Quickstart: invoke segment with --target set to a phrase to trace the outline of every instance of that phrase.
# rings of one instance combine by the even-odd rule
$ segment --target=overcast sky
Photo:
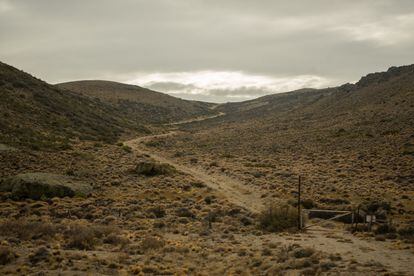
[[[408,0],[304,0],[300,1],[254,0],[118,0],[0,0],[0,60],[32,74],[50,83],[86,79],[104,79],[137,84],[184,98],[221,102],[242,100],[269,94],[307,87],[325,87],[356,81],[366,73],[385,70],[390,66],[414,63],[414,0]]]

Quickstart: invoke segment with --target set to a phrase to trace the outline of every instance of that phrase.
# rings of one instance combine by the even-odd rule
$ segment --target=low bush
[[[274,232],[278,232],[286,230],[294,229],[297,225],[297,211],[292,207],[288,205],[279,205],[273,204],[268,207],[261,213],[259,217],[260,227],[264,230]]]
[[[22,240],[39,239],[41,238],[46,240],[53,237],[59,230],[59,227],[50,223],[26,221],[26,220],[21,219],[19,220],[8,220],[0,223],[0,235],[18,238]]]
[[[304,248],[300,247],[293,251],[294,258],[306,258],[312,256],[315,252],[316,251],[312,248],[308,247]]]
[[[166,214],[165,210],[160,206],[157,206],[155,207],[150,208],[146,211],[148,211],[148,213],[152,214],[157,218],[163,218]]]
[[[103,239],[111,243],[115,241],[114,235],[116,235],[119,233],[119,229],[110,226],[100,225],[88,225],[74,224],[69,226],[64,235],[67,242],[67,248],[74,248],[84,250],[92,250],[95,246],[101,242],[101,239]]]
[[[391,206],[390,203],[382,200],[372,200],[363,203],[362,208],[365,211],[372,214],[377,212],[380,210],[390,211],[391,210]]]
[[[394,226],[386,224],[381,224],[383,225],[380,225],[376,228],[374,232],[378,235],[381,234],[395,233],[396,232],[396,228]]]
[[[166,242],[162,239],[157,237],[147,237],[143,239],[141,243],[141,248],[145,251],[149,250],[153,250],[158,249],[164,247],[165,243]]]
[[[126,145],[123,145],[122,148],[125,152],[130,153],[132,152],[132,148]]]
[[[402,227],[398,229],[398,233],[401,237],[408,238],[414,238],[414,225],[410,225],[408,226]]]
[[[316,207],[316,206],[315,202],[311,199],[305,199],[301,201],[301,203],[303,207],[303,208],[307,209],[311,209],[315,207]]]
[[[0,265],[5,265],[11,263],[16,258],[16,254],[14,252],[10,247],[6,246],[1,246],[0,249]]]
[[[145,161],[138,163],[133,171],[135,173],[142,175],[148,176],[165,175],[171,174],[175,172],[175,168],[172,166],[168,164],[155,162],[153,161]]]
[[[45,247],[41,247],[34,252],[34,253],[29,255],[29,260],[32,264],[36,264],[40,262],[49,260],[49,259],[51,256],[51,252]]]

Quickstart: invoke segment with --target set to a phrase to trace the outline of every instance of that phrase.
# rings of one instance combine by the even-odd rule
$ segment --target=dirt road
[[[263,207],[259,193],[250,187],[241,183],[240,182],[226,176],[217,174],[210,174],[200,169],[183,165],[178,163],[175,161],[167,158],[151,151],[144,146],[143,142],[156,138],[167,137],[178,133],[174,131],[165,134],[155,135],[142,137],[128,141],[124,143],[133,149],[148,155],[156,161],[169,164],[173,166],[178,170],[191,175],[213,189],[218,191],[230,202],[241,207],[243,207],[252,212],[259,213]]]
[[[206,116],[190,119],[180,121],[167,124],[165,125],[179,125],[186,124],[194,122],[199,122],[223,116],[226,114],[222,112],[221,112],[215,115],[210,116]],[[214,109],[213,107],[212,109]]]

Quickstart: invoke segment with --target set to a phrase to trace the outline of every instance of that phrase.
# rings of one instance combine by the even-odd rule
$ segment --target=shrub
[[[138,163],[137,166],[136,165],[134,172],[138,174],[147,176],[166,175],[171,174],[175,172],[175,168],[172,166],[168,164],[155,162],[151,161],[145,161]]]
[[[146,251],[147,250],[152,250],[164,247],[165,243],[165,241],[159,238],[153,237],[146,237],[141,243],[141,248]]]
[[[121,245],[121,247],[125,247],[129,242],[130,241],[126,238],[121,236],[114,233],[112,233],[107,236],[106,237],[103,241],[104,241],[104,243],[115,245]]]
[[[11,263],[16,257],[16,255],[10,247],[6,246],[1,246],[0,249],[0,265],[5,265]]]
[[[315,202],[311,199],[305,199],[301,201],[301,203],[303,207],[303,208],[307,209],[311,209],[315,207],[316,207],[316,206]]]
[[[132,148],[126,145],[123,145],[122,148],[125,152],[130,153],[132,152]]]
[[[155,206],[157,207],[149,208],[147,211],[152,214],[157,218],[163,218],[166,214],[165,210],[160,206]]]
[[[380,225],[376,228],[375,233],[375,234],[379,235],[377,234],[380,234],[395,233],[396,231],[395,227],[387,224],[383,224],[381,225]]]
[[[414,225],[410,225],[408,226],[402,227],[398,229],[398,234],[403,237],[408,238],[413,238],[414,236]]]
[[[176,210],[176,214],[179,218],[180,217],[195,218],[195,215],[190,209],[183,207]]]
[[[362,206],[362,209],[368,212],[369,213],[374,213],[380,210],[390,211],[391,210],[391,206],[389,202],[384,201],[380,200],[371,200],[373,201],[369,201],[365,202]]]
[[[84,250],[90,250],[94,248],[98,241],[92,228],[87,227],[82,225],[74,225],[67,230],[69,231],[66,231],[65,236],[68,240],[67,245],[68,248],[74,248]]]
[[[40,247],[38,250],[29,256],[29,260],[32,264],[36,264],[42,261],[46,261],[51,257],[51,253],[49,251],[46,247]]]
[[[42,238],[44,239],[48,239],[54,236],[59,230],[57,226],[49,223],[41,222],[33,222],[20,219],[21,220],[8,220],[0,224],[0,235],[13,237],[18,238],[23,240],[38,239]]]
[[[301,247],[294,250],[293,254],[295,258],[306,258],[312,256],[315,252],[316,251],[312,248],[308,247],[304,248]]]
[[[74,248],[84,250],[91,250],[100,242],[102,238],[110,243],[109,241],[113,241],[115,240],[113,235],[118,233],[119,229],[110,226],[100,225],[88,225],[74,224],[69,226],[69,227],[65,233],[65,237],[67,240],[67,248]]]
[[[288,205],[277,205],[273,204],[268,207],[260,214],[259,219],[260,225],[263,230],[274,232],[278,232],[291,229],[297,227],[297,210]]]

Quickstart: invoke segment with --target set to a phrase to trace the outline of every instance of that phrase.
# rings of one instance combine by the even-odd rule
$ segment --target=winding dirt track
[[[190,119],[180,121],[166,124],[167,125],[179,125],[186,124],[194,122],[199,122],[223,116],[226,114],[222,112],[219,112],[218,114],[210,116],[207,116]]]
[[[218,191],[230,202],[241,207],[245,208],[250,211],[256,213],[260,212],[263,207],[259,193],[251,188],[233,179],[223,175],[214,174],[214,175],[208,173],[198,168],[185,166],[151,151],[144,146],[143,142],[156,138],[167,137],[177,134],[177,132],[174,131],[164,134],[141,137],[123,143],[129,146],[134,150],[138,151],[147,155],[159,162],[170,164],[178,170],[191,175],[211,188]]]

